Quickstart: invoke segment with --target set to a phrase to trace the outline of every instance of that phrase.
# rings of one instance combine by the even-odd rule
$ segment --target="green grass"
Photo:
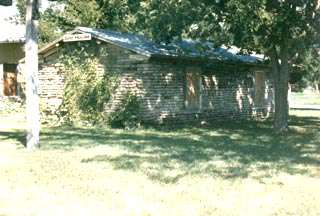
[[[0,97],[0,115],[5,115],[19,113],[23,113],[25,109],[25,105],[24,104],[21,100],[20,98],[16,97],[8,97],[6,98]]]
[[[290,121],[291,128],[286,135],[274,133],[271,121],[257,122],[249,121],[245,122],[217,123],[213,125],[204,127],[197,127],[150,129],[142,129],[131,131],[118,130],[103,128],[72,128],[68,127],[44,128],[41,135],[42,150],[57,150],[70,151],[81,148],[87,149],[106,146],[116,154],[101,154],[82,158],[82,163],[90,163],[94,162],[111,164],[116,169],[144,172],[150,179],[167,183],[174,183],[185,176],[190,175],[208,175],[226,178],[246,178],[250,176],[261,179],[269,176],[273,173],[282,172],[293,174],[302,174],[313,175],[313,172],[309,170],[309,166],[320,166],[320,112],[307,112],[308,116],[303,116],[303,112],[293,112]],[[16,139],[23,144],[25,138],[22,132],[0,132],[1,139]],[[171,170],[178,170],[177,174],[171,175]]]
[[[317,93],[310,94],[298,93],[292,92],[291,95],[291,102],[296,104],[305,105],[320,105],[320,94],[315,94]]]

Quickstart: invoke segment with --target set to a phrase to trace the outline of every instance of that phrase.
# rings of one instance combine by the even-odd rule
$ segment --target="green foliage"
[[[319,90],[320,86],[320,56],[319,49],[310,49],[306,54],[303,62],[302,67],[305,73],[304,77],[303,78],[304,83],[315,88],[315,89]]]
[[[41,14],[41,18],[39,24],[39,38],[40,46],[48,43],[51,42],[57,38],[61,36],[62,36],[63,32],[57,27],[58,25],[58,23],[53,14],[55,13],[55,11],[51,9],[47,9],[44,13]]]
[[[72,29],[76,26],[88,26],[98,28],[114,28],[123,30],[127,30],[130,26],[134,20],[132,13],[136,7],[139,1],[127,0],[61,0],[60,2],[65,5],[64,11],[57,11],[55,14],[56,18],[58,21],[58,26],[63,30],[68,30]]]
[[[198,6],[202,4],[197,1],[191,1],[169,0],[150,0],[141,2],[139,11],[137,11],[136,18],[136,28],[152,38],[157,41],[165,42],[169,42],[173,39],[178,39],[186,35],[188,26],[190,26],[195,18],[200,15],[202,8]]]
[[[17,0],[16,4],[17,10],[18,8],[19,17],[18,17],[20,22],[24,23],[26,19],[26,0]]]
[[[56,18],[55,14],[57,11],[51,8],[49,8],[40,14],[39,27],[39,45],[41,46],[52,41],[62,35],[63,33],[58,26],[58,21]],[[18,22],[23,23],[25,23],[25,19],[26,19],[25,15],[26,11],[26,0],[17,0],[16,6],[17,6],[19,14],[18,18]]]
[[[308,44],[312,43],[316,38],[316,34],[319,29],[319,15],[318,2],[314,0],[288,1],[271,0],[231,0],[225,1],[221,0],[213,1],[206,0],[202,1],[196,1],[188,0],[184,1],[176,0],[147,0],[140,4],[140,9],[137,16],[138,22],[136,24],[141,29],[145,29],[152,37],[161,41],[166,41],[181,37],[192,37],[196,39],[202,39],[215,41],[218,46],[220,44],[235,45],[242,48],[248,52],[256,51],[267,55],[274,46],[278,46],[285,42],[289,42],[290,50],[293,54]]]
[[[127,31],[135,31],[142,32],[156,40],[168,42],[172,40],[187,37],[198,39],[212,40],[218,45],[222,44],[233,45],[243,48],[245,52],[257,51],[267,55],[272,48],[281,49],[277,46],[287,42],[292,56],[299,50],[300,51],[316,38],[316,34],[319,29],[319,18],[320,14],[317,0],[286,1],[272,0],[230,0],[226,1],[218,0],[214,1],[208,0],[200,1],[186,0],[90,0],[59,0],[60,5],[64,5],[64,10],[50,8],[42,14],[41,20],[47,28],[43,27],[43,34],[50,35],[50,31],[65,31],[70,30],[77,26],[88,26],[98,28],[106,28]],[[23,21],[24,15],[25,0],[18,0],[18,6]]]
[[[295,90],[301,91],[307,87],[311,87],[315,89],[315,90],[319,90],[320,86],[320,57],[319,48],[318,48],[313,47],[306,50],[303,55],[296,56],[298,57],[294,59],[294,67],[293,67],[290,79],[290,83],[294,84]]]
[[[139,116],[140,114],[140,104],[136,95],[133,94],[128,92],[125,96],[121,103],[122,105],[115,111],[109,114],[108,119],[109,124],[113,127],[117,127],[129,129],[136,128],[140,126],[141,122],[141,120]]]
[[[81,47],[76,44],[69,44],[64,46],[59,62],[62,62],[61,71],[63,71],[65,78],[65,82],[63,103],[57,113],[61,122],[71,124],[94,124],[103,123],[115,127],[133,128],[139,126],[140,122],[138,114],[140,109],[137,97],[129,92],[124,95],[119,107],[111,112],[106,112],[105,109],[106,104],[112,103],[112,96],[117,90],[119,83],[119,78],[117,74],[107,68],[99,69],[98,65],[102,65],[97,57],[98,52],[102,56],[108,56],[107,50],[97,48],[95,42],[91,42],[81,43]]]
[[[90,42],[78,48],[77,45],[66,46],[60,59],[65,77],[64,101],[59,111],[59,114],[63,121],[70,122],[83,121],[91,123],[97,123],[103,121],[104,117],[103,113],[104,109],[104,104],[108,102],[111,96],[112,92],[116,87],[116,76],[110,72],[103,72],[97,68],[99,62],[95,55],[96,51]]]
[[[39,29],[40,34],[39,37],[40,44],[44,44],[49,42],[62,35],[64,32],[72,30],[78,26],[86,26],[96,28],[104,28],[115,29],[125,31],[132,30],[135,22],[135,14],[139,5],[139,1],[129,0],[59,0],[57,4],[64,7],[53,7],[49,8],[40,14]],[[25,10],[26,0],[17,0],[17,6],[19,13],[19,21],[23,23],[25,22]]]

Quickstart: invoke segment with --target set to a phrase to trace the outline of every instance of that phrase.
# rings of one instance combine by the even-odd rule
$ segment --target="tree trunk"
[[[26,17],[26,56],[25,60],[26,68],[26,107],[27,129],[27,141],[26,145],[27,149],[32,150],[36,149],[40,147],[39,139],[40,127],[40,114],[39,107],[38,84],[38,35],[37,31],[38,21],[36,20],[38,13],[38,4],[37,0],[27,0],[27,4],[26,6],[27,10]]]
[[[288,127],[289,110],[288,97],[288,89],[289,73],[288,52],[287,46],[281,47],[280,57],[275,49],[271,57],[274,81],[275,99],[275,106],[274,127],[275,131],[280,133],[284,131],[287,131]]]

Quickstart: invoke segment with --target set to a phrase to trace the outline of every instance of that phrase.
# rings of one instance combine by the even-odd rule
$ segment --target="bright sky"
[[[0,23],[2,23],[10,17],[15,15],[16,13],[17,15],[17,10],[15,6],[10,6],[6,7],[4,6],[0,6]]]
[[[13,6],[9,6],[5,7],[6,6],[0,6],[0,25],[5,22],[5,23],[9,22],[7,20],[11,17],[17,14],[18,12],[16,6],[15,7],[16,0],[13,0]],[[48,0],[42,0],[41,4],[42,8],[47,8],[49,3],[48,4]]]
[[[13,6],[9,6],[5,7],[6,6],[0,6],[0,29],[1,27],[0,36],[0,42],[5,41],[10,40],[8,41],[16,40],[20,40],[24,37],[25,31],[23,26],[18,26],[10,21],[10,17],[12,17],[17,14],[17,9],[15,5],[16,0],[13,1],[14,5]]]
[[[2,29],[0,32],[0,41],[13,40],[18,40],[24,37],[25,32],[25,28],[24,26],[15,24],[10,18],[13,17],[18,14],[18,13],[17,9],[15,5],[17,0],[13,0],[13,6],[9,6],[5,7],[6,6],[0,6],[0,29]],[[42,0],[41,7],[42,8],[47,8],[49,3],[48,4],[48,0]]]

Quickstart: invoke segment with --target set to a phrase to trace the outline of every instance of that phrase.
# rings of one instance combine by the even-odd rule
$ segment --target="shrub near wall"
[[[109,113],[105,113],[105,106],[111,99],[113,94],[119,86],[119,75],[115,72],[109,70],[105,70],[101,65],[97,56],[106,55],[109,53],[101,53],[101,51],[108,52],[104,49],[98,49],[94,42],[81,44],[81,47],[76,44],[71,44],[64,47],[59,59],[62,64],[62,69],[65,77],[64,84],[64,89],[63,102],[56,112],[61,123],[76,124],[95,124],[100,123],[107,124],[111,126],[122,127],[131,127],[139,122],[137,115],[139,107],[136,96],[128,92],[122,100],[122,106],[113,112]]]

